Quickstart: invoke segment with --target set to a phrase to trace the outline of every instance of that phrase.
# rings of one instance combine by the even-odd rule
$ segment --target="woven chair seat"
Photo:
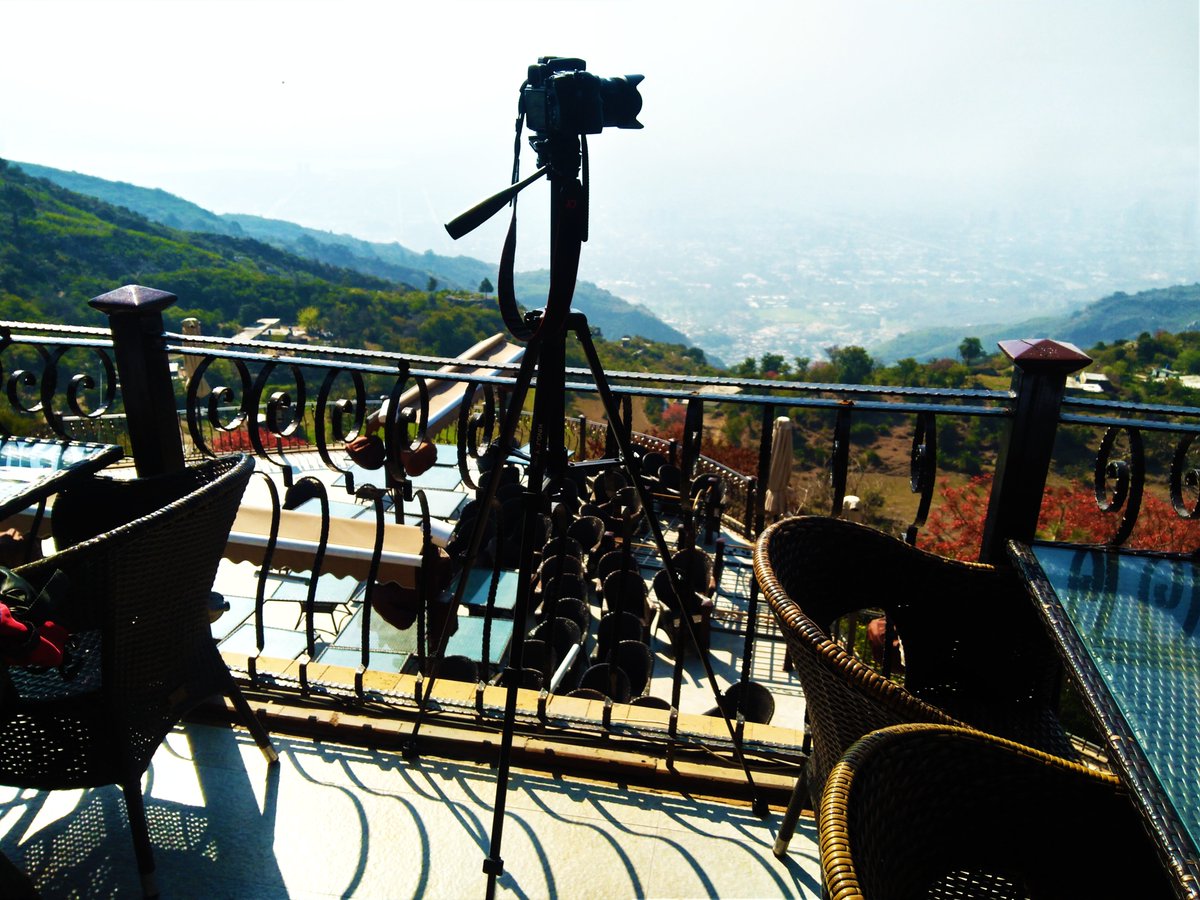
[[[1010,741],[969,729],[911,723],[874,732],[854,744],[829,774],[818,819],[821,863],[830,900],[907,900],[911,898],[1011,898],[1025,900],[1107,897],[1167,898],[1174,894],[1133,804],[1115,777]]]

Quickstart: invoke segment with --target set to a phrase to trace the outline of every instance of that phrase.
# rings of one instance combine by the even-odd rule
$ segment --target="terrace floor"
[[[489,850],[497,775],[492,767],[428,757],[408,760],[391,753],[276,735],[281,764],[270,768],[244,730],[190,723],[173,732],[159,750],[145,779],[148,817],[163,898],[483,897],[487,883],[481,865]],[[818,897],[820,880],[814,821],[802,817],[786,860],[777,860],[770,850],[783,812],[775,807],[764,821],[746,807],[688,794],[654,792],[536,772],[513,770],[509,785],[498,895],[523,898],[706,897]],[[44,897],[137,897],[139,882],[119,789],[109,788],[48,793],[0,787],[0,849]],[[13,888],[0,880],[3,896],[15,896]]]

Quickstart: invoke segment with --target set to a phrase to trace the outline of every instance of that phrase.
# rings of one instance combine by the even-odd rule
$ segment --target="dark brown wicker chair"
[[[907,721],[967,725],[1069,757],[1075,751],[1053,712],[1057,700],[1058,664],[1054,649],[1016,573],[977,563],[953,561],[913,547],[896,538],[855,522],[818,516],[786,518],[762,532],[754,553],[756,578],[782,630],[805,695],[812,747],[806,770],[808,797],[815,810],[828,773],[848,747],[868,732]],[[884,609],[899,634],[905,653],[904,686],[881,675],[830,638],[832,622],[863,609]],[[799,782],[774,851],[782,856],[804,801],[804,786]]]
[[[822,870],[830,900],[907,900],[911,898],[1018,898],[1171,897],[1173,892],[1135,808],[1114,777],[994,736],[968,729],[912,723],[874,732],[854,744],[829,774],[818,820]]]
[[[191,706],[216,693],[230,698],[269,760],[276,759],[266,731],[253,714],[218,653],[210,632],[207,600],[253,461],[249,456],[233,456],[205,462],[177,474],[131,481],[96,478],[61,495],[54,505],[53,524],[60,552],[16,570],[38,589],[57,571],[66,574],[70,595],[68,626],[78,641],[70,679],[59,671],[9,667],[0,715],[0,783],[45,790],[120,784],[123,791],[145,894],[155,896],[154,864],[139,780],[164,737]]]

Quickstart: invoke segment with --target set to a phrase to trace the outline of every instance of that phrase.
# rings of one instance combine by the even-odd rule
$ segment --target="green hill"
[[[1130,295],[1120,291],[1064,316],[1032,318],[1015,324],[941,328],[910,332],[871,349],[872,356],[881,361],[888,362],[910,357],[919,360],[956,357],[959,343],[968,335],[980,338],[985,350],[991,350],[999,340],[1036,337],[1049,337],[1087,348],[1101,342],[1136,338],[1140,333],[1162,331],[1176,333],[1200,330],[1200,283],[1145,291]]]
[[[349,236],[308,228],[284,221],[243,214],[215,214],[167,192],[27,163],[13,163],[31,175],[138,213],[150,220],[180,230],[256,239],[276,248],[327,265],[352,270],[381,279],[424,288],[434,278],[442,289],[474,292],[485,278],[495,283],[497,266],[467,256],[443,256],[427,251],[421,254],[396,243],[370,242]],[[587,314],[590,323],[607,336],[639,335],[652,341],[689,345],[687,336],[666,324],[643,307],[634,305],[589,282],[577,283],[574,306]],[[530,306],[541,306],[548,289],[548,271],[520,272],[513,278],[518,299]]]
[[[177,230],[125,208],[66,189],[0,160],[0,319],[92,325],[106,325],[105,316],[89,307],[86,300],[125,284],[137,283],[174,293],[180,300],[165,313],[168,327],[176,331],[185,316],[200,319],[205,334],[230,336],[261,317],[274,317],[321,333],[322,342],[349,347],[450,356],[504,327],[494,302],[476,293],[447,291],[431,292],[287,252],[268,243],[243,236]],[[701,353],[681,345],[654,343],[648,350],[657,371],[712,374]],[[618,341],[600,341],[597,346],[607,366],[637,365]]]

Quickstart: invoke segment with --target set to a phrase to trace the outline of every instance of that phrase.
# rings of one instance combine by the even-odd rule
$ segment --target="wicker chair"
[[[805,695],[812,746],[806,770],[808,798],[816,810],[828,772],[851,744],[870,731],[907,722],[967,725],[1069,757],[1075,752],[1053,711],[1057,700],[1058,662],[1054,649],[1015,572],[976,563],[953,561],[913,547],[896,538],[852,521],[816,516],[783,519],[763,532],[753,553],[756,578],[782,630]],[[878,673],[829,637],[834,621],[862,609],[883,609],[899,634],[905,653],[904,686]],[[804,801],[804,784],[800,779],[774,849],[782,857]]]
[[[154,864],[139,780],[164,737],[191,706],[216,693],[228,696],[270,761],[276,758],[265,729],[254,716],[217,651],[210,632],[207,602],[218,564],[254,462],[250,457],[236,456],[209,461],[177,474],[131,481],[96,478],[59,496],[52,521],[59,552],[15,570],[39,590],[55,572],[65,573],[70,591],[67,625],[78,641],[69,679],[57,669],[8,668],[0,717],[0,784],[46,790],[120,784],[124,794],[144,892],[155,896]]]
[[[994,736],[968,729],[912,723],[879,730],[855,743],[831,772],[825,788],[818,821],[821,861],[827,894],[832,900],[898,900],[910,898],[965,898],[1172,897],[1173,892],[1135,808],[1114,777]]]

